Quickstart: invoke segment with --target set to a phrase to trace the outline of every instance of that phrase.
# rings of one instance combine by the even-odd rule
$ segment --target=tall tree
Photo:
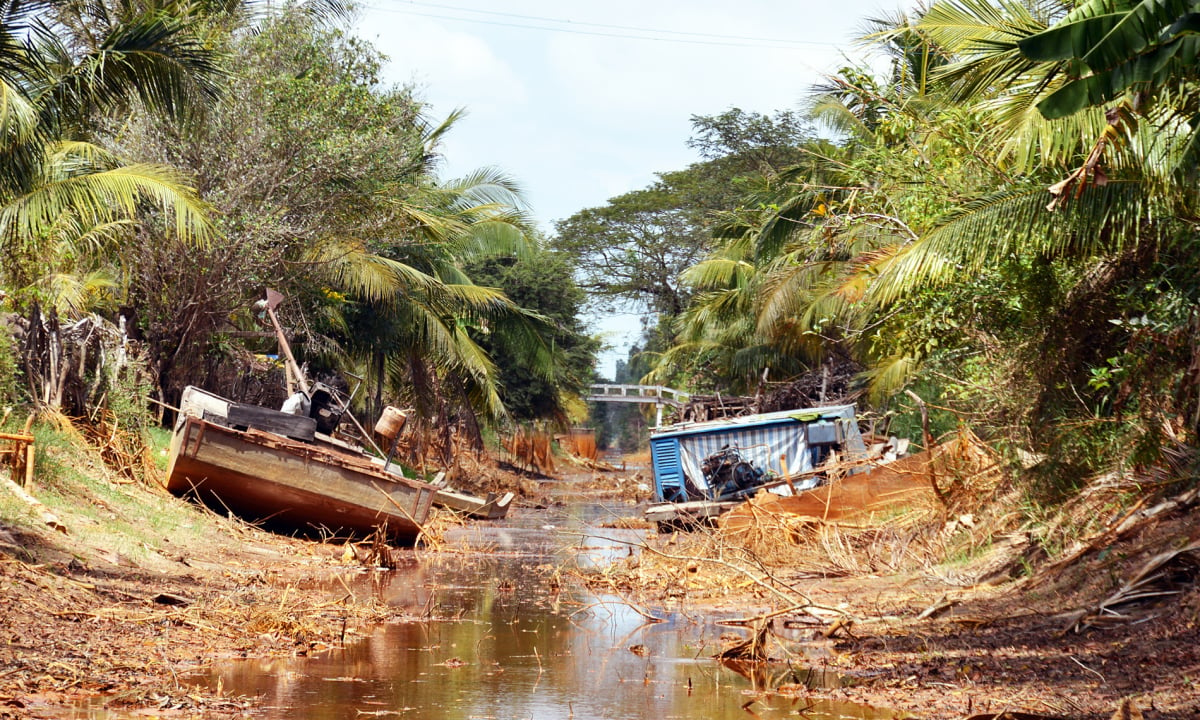
[[[497,364],[501,394],[512,418],[517,421],[552,421],[564,426],[581,419],[584,411],[581,399],[593,377],[593,368],[599,342],[586,334],[581,315],[586,296],[574,281],[572,266],[563,254],[547,250],[540,250],[523,257],[493,257],[474,260],[465,267],[473,282],[498,288],[520,307],[537,313],[548,321],[544,340],[552,347],[553,366],[548,373],[544,364],[529,356],[530,344],[521,337],[513,338],[505,324],[493,323],[479,329],[480,343]]]
[[[556,225],[555,247],[575,255],[582,271],[581,286],[601,298],[674,318],[683,311],[687,301],[687,289],[679,283],[679,274],[712,250],[711,237],[719,211],[735,210],[744,192],[771,181],[777,172],[798,159],[798,148],[812,133],[793,113],[782,112],[770,117],[734,109],[716,116],[693,116],[693,137],[689,145],[699,150],[704,160],[684,170],[661,173],[658,180],[649,187],[613,198],[604,206],[583,210]]]

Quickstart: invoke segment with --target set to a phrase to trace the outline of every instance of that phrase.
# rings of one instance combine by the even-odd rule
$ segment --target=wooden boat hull
[[[932,490],[929,472],[931,453],[924,451],[860,473],[856,473],[792,496],[781,496],[762,492],[750,502],[734,510],[723,519],[722,527],[731,531],[740,531],[759,526],[765,518],[773,516],[803,517],[822,522],[871,522],[873,518],[899,513],[916,507],[936,505],[937,499]]]
[[[473,517],[483,519],[501,519],[507,516],[509,507],[515,496],[512,492],[500,494],[490,493],[484,498],[444,489],[439,489],[436,494],[433,503],[438,506]]]
[[[364,535],[386,522],[388,534],[395,540],[413,541],[428,517],[435,492],[433,486],[385,472],[368,458],[333,447],[305,443],[258,430],[236,430],[195,417],[185,417],[177,427],[172,444],[167,489],[175,495],[193,495],[219,512],[228,511],[250,520],[312,533]]]

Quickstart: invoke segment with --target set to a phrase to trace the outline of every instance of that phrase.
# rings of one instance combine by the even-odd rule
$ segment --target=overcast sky
[[[899,0],[844,0],[837,2],[758,0],[606,0],[602,2],[552,2],[548,0],[368,0],[355,29],[390,58],[384,79],[393,83],[414,83],[438,119],[458,107],[469,113],[451,132],[445,145],[444,177],[457,177],[484,166],[498,166],[519,181],[541,227],[549,231],[554,221],[654,181],[654,172],[681,169],[698,159],[687,146],[691,116],[716,114],[733,107],[765,114],[796,108],[807,90],[823,74],[865,54],[851,42],[867,17],[896,9]],[[602,358],[600,373],[612,376],[614,358],[625,356],[638,320],[628,316],[597,318],[594,325],[616,349]]]

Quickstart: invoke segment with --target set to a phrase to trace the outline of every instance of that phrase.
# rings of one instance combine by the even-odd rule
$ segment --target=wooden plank
[[[454,491],[439,488],[434,498],[434,504],[446,508],[478,518],[489,519],[500,519],[507,515],[508,509],[515,496],[511,491],[502,495],[495,493],[490,493],[484,498]]]
[[[201,418],[210,413],[214,418],[219,418],[219,422],[224,423],[227,418],[231,401],[225,399],[194,386],[187,386],[183,391],[180,402],[180,410],[183,415]]]
[[[12,494],[27,504],[31,510],[36,513],[43,523],[57,531],[66,534],[68,530],[50,510],[42,503],[31,495],[24,489],[8,478],[1,478],[0,485],[7,487]]]
[[[251,428],[307,442],[314,442],[317,423],[311,418],[246,404],[232,403],[229,408],[228,421],[231,426],[239,428]]]

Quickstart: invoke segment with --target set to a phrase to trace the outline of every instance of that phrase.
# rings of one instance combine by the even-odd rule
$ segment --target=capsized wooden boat
[[[777,517],[806,518],[821,522],[871,522],[873,518],[888,517],[923,506],[937,506],[937,498],[932,489],[930,474],[932,452],[925,451],[872,468],[865,472],[849,475],[793,496],[781,496],[762,492],[749,502],[735,509],[722,519],[722,527],[730,531],[743,531],[759,526],[765,518]]]
[[[192,495],[219,511],[228,511],[246,519],[309,532],[363,535],[386,523],[387,533],[395,540],[413,541],[428,517],[436,490],[433,486],[386,471],[384,467],[356,449],[318,435],[312,443],[254,427],[227,427],[233,402],[189,387],[181,404],[184,411],[173,436],[166,488],[175,495]]]

